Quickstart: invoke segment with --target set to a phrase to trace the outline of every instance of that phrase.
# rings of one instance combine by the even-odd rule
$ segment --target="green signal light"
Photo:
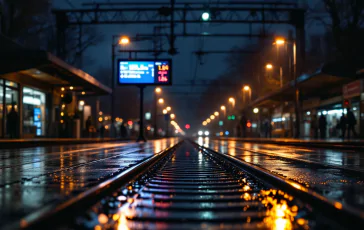
[[[233,120],[235,120],[236,116],[235,118],[235,115],[232,115],[231,118]]]
[[[230,116],[228,116],[228,120],[231,120],[233,118]]]

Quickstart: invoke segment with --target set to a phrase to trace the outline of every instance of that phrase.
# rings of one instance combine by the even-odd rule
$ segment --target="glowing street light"
[[[208,123],[212,122],[211,121],[209,118],[205,121]]]
[[[163,111],[163,114],[167,114],[168,112],[165,108]]]
[[[171,111],[171,107],[169,105],[166,109],[167,111]]]
[[[259,109],[258,108],[254,108],[253,111],[253,113],[257,114],[258,112],[259,114]]]
[[[122,45],[126,45],[130,43],[130,41],[129,37],[124,36],[120,38],[122,39],[119,40],[119,44]]]
[[[215,111],[214,114],[215,116],[219,116],[219,112]]]
[[[249,91],[250,90],[250,86],[247,86],[247,85],[243,87],[244,92],[245,91]]]
[[[81,100],[80,102],[79,100],[79,105],[82,106],[86,105],[85,104],[85,101]]]
[[[285,43],[285,39],[283,38],[276,38],[275,43],[277,45],[284,45]]]
[[[215,119],[215,117],[216,116],[212,115],[210,117],[211,120]]]
[[[155,90],[156,93],[161,93],[162,89],[159,87],[158,86]]]
[[[208,125],[207,124],[207,122],[205,121],[201,124],[204,126]]]
[[[175,119],[175,114],[171,114],[170,117],[171,119]]]
[[[232,105],[234,108],[235,106],[235,99],[231,97],[230,96],[229,101]]]
[[[163,104],[164,103],[164,99],[162,98],[161,97],[158,101],[159,104]]]
[[[224,111],[226,110],[226,107],[225,106],[221,106],[221,110]]]
[[[273,69],[273,65],[269,63],[266,65],[266,69],[270,70]]]
[[[209,12],[204,12],[201,16],[202,20],[204,21],[208,21],[210,19],[210,15]]]

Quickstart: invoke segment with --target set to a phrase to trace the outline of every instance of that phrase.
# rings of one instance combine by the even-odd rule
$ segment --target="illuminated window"
[[[37,90],[25,87],[23,89],[23,134],[30,137],[35,136],[41,136],[45,135],[45,131],[46,123],[45,125],[46,117],[46,98],[45,93]]]

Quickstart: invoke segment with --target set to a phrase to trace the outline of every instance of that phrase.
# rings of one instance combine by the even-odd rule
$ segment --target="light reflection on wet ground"
[[[310,148],[280,146],[268,144],[257,144],[223,140],[222,141],[205,139],[199,138],[197,142],[214,150],[223,153],[228,154],[291,179],[312,188],[328,198],[338,200],[364,210],[364,178],[363,174],[348,173],[338,169],[321,167],[317,165],[313,165],[306,163],[300,163],[296,161],[290,160],[290,158],[302,159],[330,165],[345,167],[360,170],[364,170],[364,157],[363,153],[349,151],[316,149],[308,149]],[[261,152],[266,154],[259,154]]]
[[[81,192],[92,186],[93,186],[128,167],[140,161],[177,143],[178,139],[169,139],[167,140],[158,140],[140,144],[134,143],[105,143],[49,147],[40,147],[24,149],[18,149],[1,150],[0,155],[0,223],[5,225],[5,221],[10,221],[15,220],[51,202],[56,202]]]

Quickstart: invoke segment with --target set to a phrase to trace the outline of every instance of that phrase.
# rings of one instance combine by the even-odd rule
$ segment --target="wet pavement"
[[[128,143],[105,143],[61,146],[47,147],[39,147],[23,149],[5,149],[0,151],[0,226],[9,222],[17,220],[26,215],[52,202],[59,202],[86,190],[87,189],[139,162],[177,143],[179,139],[162,139],[139,144],[134,142]]]
[[[293,180],[313,189],[328,198],[340,201],[360,209],[364,210],[364,157],[363,153],[352,151],[316,149],[300,147],[291,147],[268,144],[261,144],[245,143],[241,141],[213,140],[206,138],[200,138],[196,141],[201,145],[222,153],[231,155],[237,158],[253,164]]]

